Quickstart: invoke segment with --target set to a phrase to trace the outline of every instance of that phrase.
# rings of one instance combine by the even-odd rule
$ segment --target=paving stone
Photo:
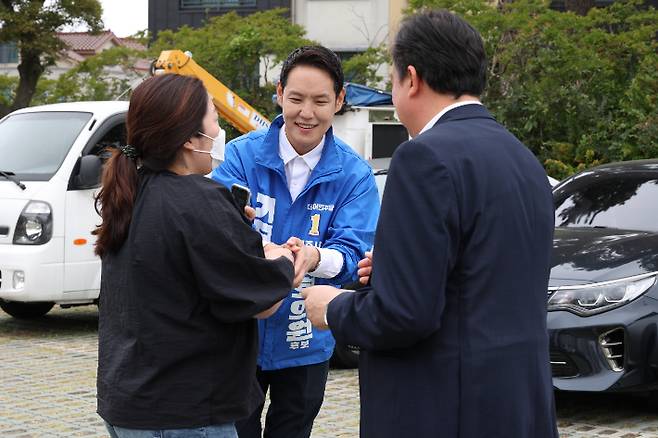
[[[95,385],[97,361],[97,312],[96,307],[89,306],[71,309],[54,309],[46,317],[33,321],[22,321],[11,318],[0,311],[0,438],[61,437],[107,438],[108,434],[101,419],[95,414]],[[622,395],[592,394],[569,394],[561,392],[556,394],[556,401],[560,438],[658,438],[658,413],[649,409],[643,399]],[[359,405],[358,376],[356,370],[330,370],[324,403],[313,428],[312,438],[358,438],[359,424]]]

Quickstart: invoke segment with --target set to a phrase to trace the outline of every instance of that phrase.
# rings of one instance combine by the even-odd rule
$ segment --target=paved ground
[[[95,387],[97,327],[97,312],[93,306],[66,310],[56,309],[40,320],[27,322],[14,320],[0,311],[0,438],[55,437],[107,437],[102,424],[95,413]],[[658,411],[649,410],[644,399],[634,397],[576,394],[558,394],[557,403],[561,438],[637,438],[658,437]],[[358,437],[358,386],[356,372],[352,370],[332,370],[328,382],[326,399],[313,431],[313,438]]]

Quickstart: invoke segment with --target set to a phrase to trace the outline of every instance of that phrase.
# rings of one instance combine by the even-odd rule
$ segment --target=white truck
[[[95,237],[91,233],[100,220],[94,209],[94,193],[98,190],[103,151],[109,146],[125,144],[125,117],[128,107],[128,102],[79,102],[27,108],[11,113],[0,121],[0,308],[14,317],[29,318],[44,315],[56,304],[64,306],[93,303],[98,299],[100,284],[100,261],[94,254]]]

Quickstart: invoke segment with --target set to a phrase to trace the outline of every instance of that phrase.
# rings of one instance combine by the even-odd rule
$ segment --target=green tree
[[[265,78],[268,82],[274,79],[268,76],[269,67],[282,62],[293,49],[312,42],[305,38],[305,30],[301,26],[292,24],[286,16],[286,10],[280,8],[256,13],[242,17],[233,12],[211,18],[203,27],[195,29],[185,26],[176,31],[166,30],[158,33],[158,37],[153,43],[150,49],[151,56],[156,58],[162,50],[178,49],[192,52],[194,59],[197,63],[266,116],[273,117],[276,113],[272,97],[275,89],[272,83],[261,86],[260,82],[259,65],[265,65]],[[224,124],[228,136],[231,137],[237,133]]]
[[[13,97],[16,87],[18,83],[18,78],[6,75],[0,75],[0,107],[4,106],[8,107],[11,105]]]
[[[379,68],[383,65],[391,63],[390,55],[386,46],[382,45],[377,47],[370,47],[363,52],[355,55],[343,62],[343,67],[346,80],[348,81],[373,87],[379,87],[381,83],[385,78],[378,74]]]
[[[658,63],[658,11],[639,7],[639,0],[617,1],[605,8],[592,8],[586,15],[550,10],[546,0],[514,0],[497,9],[484,0],[411,0],[410,11],[423,7],[444,7],[463,15],[482,35],[489,60],[489,83],[483,99],[493,114],[527,145],[542,161],[551,175],[560,178],[586,167],[610,161],[658,157],[658,75],[655,70]]]
[[[35,92],[38,81],[48,66],[54,64],[57,54],[64,46],[63,42],[56,36],[56,32],[64,26],[85,24],[94,31],[102,29],[101,17],[102,9],[98,0],[54,0],[46,2],[45,0],[0,0],[0,43],[13,42],[17,43],[20,56],[20,62],[18,66],[19,78],[12,101],[10,105],[0,103],[0,116],[5,115],[12,110],[28,106]]]
[[[594,6],[594,0],[564,0],[564,6],[567,11],[571,11],[577,14],[582,15],[586,15]]]

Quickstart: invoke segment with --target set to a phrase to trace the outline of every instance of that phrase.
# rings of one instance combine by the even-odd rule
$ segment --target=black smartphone
[[[241,213],[244,214],[245,206],[249,205],[250,201],[251,194],[250,189],[239,184],[233,184],[231,188],[231,193],[237,204]]]

